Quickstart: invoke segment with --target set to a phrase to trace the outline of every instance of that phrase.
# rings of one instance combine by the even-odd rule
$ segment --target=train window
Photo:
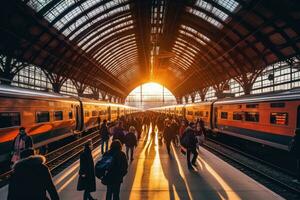
[[[233,120],[243,120],[243,113],[239,112],[233,112]]]
[[[259,113],[257,112],[245,112],[245,121],[258,122],[259,122]]]
[[[200,112],[198,111],[196,111],[195,114],[195,116],[200,116]]]
[[[54,121],[58,121],[63,120],[63,111],[54,111]]]
[[[9,127],[20,126],[21,123],[20,118],[20,113],[18,112],[1,112],[0,115],[0,128],[5,128]]]
[[[282,125],[288,125],[288,113],[286,112],[272,112],[270,115],[270,122],[271,124]]]
[[[275,108],[280,108],[285,107],[285,103],[283,102],[278,102],[274,103],[270,103],[270,107]]]
[[[189,111],[188,110],[187,115],[193,115],[193,111]]]
[[[246,108],[258,108],[259,106],[259,104],[248,104],[247,103]]]
[[[85,111],[84,114],[85,117],[89,117],[89,111]]]
[[[69,119],[73,119],[73,112],[71,110],[68,115],[69,115]]]
[[[98,116],[98,111],[92,111],[92,115],[93,117]]]
[[[228,117],[228,112],[221,112],[221,119],[227,119]]]
[[[38,111],[40,112],[36,112],[36,123],[49,122],[50,120],[50,115],[48,111]]]
[[[205,117],[208,117],[208,111],[206,111]]]

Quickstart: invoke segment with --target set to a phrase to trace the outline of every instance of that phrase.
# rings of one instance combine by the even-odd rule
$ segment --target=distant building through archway
[[[159,83],[149,82],[151,83],[146,83],[141,85],[137,87],[133,90],[131,92],[127,97],[125,101],[125,105],[133,106],[144,109],[148,109],[150,108],[163,106],[172,105],[176,104],[176,99],[174,95],[166,88],[162,85],[158,84]]]

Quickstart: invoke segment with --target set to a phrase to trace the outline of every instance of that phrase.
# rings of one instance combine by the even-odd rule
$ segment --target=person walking
[[[104,144],[105,146],[105,153],[108,149],[109,137],[109,132],[107,124],[107,120],[103,120],[103,124],[102,122],[100,129],[101,145],[101,152],[103,155],[104,151]]]
[[[107,186],[106,199],[107,200],[119,200],[120,198],[119,196],[121,184],[123,182],[123,178],[127,173],[128,165],[125,153],[123,152],[122,151],[122,145],[120,141],[116,139],[112,141],[110,148],[111,149],[102,156],[105,156],[105,154],[110,154],[113,156],[113,160],[109,169],[106,173],[102,180],[102,183]]]
[[[122,143],[120,144],[124,144],[124,141],[125,135],[122,121],[119,121],[116,127],[114,127],[113,132],[113,139],[111,140],[118,140]]]
[[[51,175],[47,166],[45,165],[46,159],[44,156],[34,154],[34,150],[30,148],[23,150],[20,154],[21,159],[13,165],[13,172],[9,182],[8,195],[7,200],[44,200],[48,199],[46,193],[48,192],[51,200],[59,200],[59,196],[53,183]]]
[[[92,141],[90,140],[84,145],[84,149],[80,156],[80,162],[79,177],[77,186],[77,190],[80,191],[84,191],[83,198],[83,200],[97,200],[92,197],[90,193],[95,191],[96,189],[96,185],[94,167],[94,163],[91,150],[92,148]]]
[[[187,163],[189,169],[193,169],[192,165],[196,166],[196,162],[198,154],[197,149],[197,140],[195,134],[195,124],[192,122],[190,122],[188,127],[185,130],[182,137],[185,141],[186,145]],[[192,162],[190,158],[192,152],[193,155]]]
[[[164,130],[164,134],[163,135],[164,139],[167,149],[169,155],[171,155],[170,152],[170,148],[171,142],[173,138],[172,136],[173,134],[170,121],[168,121],[170,120],[166,121],[166,125]]]
[[[291,150],[290,150],[292,154],[293,154],[296,159],[297,169],[297,173],[296,171],[297,178],[296,182],[300,182],[300,129],[296,129],[295,131],[295,135],[292,140],[291,146]]]
[[[137,138],[135,134],[136,130],[135,127],[131,126],[130,125],[129,131],[125,136],[126,155],[128,161],[129,159],[129,150],[130,152],[130,160],[131,162],[135,159],[133,159],[134,149],[137,145]]]
[[[13,141],[12,146],[12,150],[11,154],[12,154],[11,162],[12,164],[20,160],[20,155],[21,151],[26,150],[24,149],[32,148],[33,146],[33,141],[31,137],[27,135],[27,134],[24,127],[20,127],[19,129],[19,133],[15,138]]]

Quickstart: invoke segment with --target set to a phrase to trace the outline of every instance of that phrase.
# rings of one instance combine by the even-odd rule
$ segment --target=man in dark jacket
[[[112,154],[113,156],[113,160],[112,164],[110,168],[103,179],[102,178],[102,183],[107,186],[106,200],[119,200],[120,187],[122,182],[123,182],[123,178],[127,173],[128,165],[125,153],[120,149],[122,149],[122,145],[120,141],[119,140],[115,140],[111,142],[110,150],[105,154]]]
[[[119,121],[116,127],[113,128],[113,139],[111,140],[118,140],[122,143],[120,144],[124,144],[124,137],[125,137],[123,125],[122,121]]]
[[[12,144],[12,155],[11,162],[14,163],[20,159],[20,155],[21,151],[26,150],[24,149],[32,148],[33,146],[33,141],[31,137],[27,135],[27,134],[24,127],[22,127],[19,129],[19,133],[15,138]]]
[[[171,128],[171,124],[170,121],[166,121],[166,125],[165,127],[163,136],[165,141],[168,153],[170,156],[170,148],[171,142],[173,138],[173,133]]]
[[[297,165],[297,175],[298,183],[300,180],[300,129],[296,129],[294,138],[293,139],[291,150],[292,153],[296,159]]]
[[[45,164],[46,159],[42,156],[38,155],[34,155],[34,149],[27,149],[21,152],[21,158],[13,167],[13,172],[12,176],[10,180],[8,192],[8,200],[44,200],[48,199],[45,192],[48,192],[52,200],[59,200],[59,197],[55,187],[52,181],[52,178],[47,166]]]
[[[96,184],[94,168],[94,163],[91,150],[92,148],[92,142],[90,139],[84,146],[84,150],[81,154],[80,157],[80,162],[79,177],[78,181],[77,190],[81,191],[83,190],[84,191],[83,200],[97,200],[92,197],[90,193],[95,191],[96,189]]]
[[[103,155],[104,151],[104,144],[105,146],[105,153],[108,149],[109,136],[109,132],[107,124],[107,120],[103,120],[103,122],[100,128],[101,145],[101,152]]]
[[[126,151],[127,160],[129,160],[129,150],[130,152],[130,161],[133,161],[134,148],[137,146],[137,139],[135,134],[136,132],[135,127],[132,126],[129,128],[129,132],[125,135],[125,139]]]
[[[189,169],[193,169],[192,165],[196,166],[196,162],[198,154],[197,149],[197,140],[195,134],[195,125],[192,121],[187,128],[185,130],[182,137],[186,141],[186,145],[187,163]],[[191,153],[194,155],[192,161],[191,163],[190,157]]]

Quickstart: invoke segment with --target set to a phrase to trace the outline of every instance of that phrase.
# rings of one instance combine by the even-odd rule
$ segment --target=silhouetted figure
[[[77,190],[82,191],[84,191],[83,198],[83,200],[95,200],[91,195],[90,193],[95,191],[96,189],[96,185],[94,167],[94,163],[91,150],[92,148],[92,142],[90,139],[84,146],[84,151],[81,153],[80,158],[80,162],[79,177],[77,186]]]
[[[20,127],[22,128],[19,128],[19,133],[15,138],[12,144],[12,155],[11,162],[14,163],[19,160],[20,160],[20,154],[23,150],[34,147],[33,146],[33,142],[31,137],[27,135],[27,134],[24,127]]]
[[[46,195],[46,191],[50,196],[51,200],[58,200],[59,198],[58,194],[54,185],[52,181],[52,178],[47,166],[45,164],[46,160],[44,156],[38,155],[34,155],[34,150],[30,148],[21,152],[20,157],[21,155],[21,160],[15,163],[13,167],[13,172],[12,176],[10,180],[8,192],[8,200],[44,200],[48,199]]]
[[[100,128],[101,145],[101,152],[103,155],[104,151],[104,144],[105,146],[105,153],[108,149],[109,136],[109,132],[107,124],[107,120],[103,120],[103,122]]]
[[[117,125],[117,127],[116,125],[113,129],[113,139],[111,140],[118,140],[122,143],[120,144],[124,144],[125,133],[124,132],[123,124],[120,120]]]
[[[169,156],[170,154],[170,148],[171,142],[173,138],[173,136],[172,138],[173,134],[170,121],[166,121],[166,125],[164,130],[164,134],[163,135],[167,149]]]
[[[297,164],[297,178],[299,182],[300,180],[300,129],[296,129],[294,139],[293,137],[291,151],[294,156],[295,156]]]
[[[104,177],[102,179],[102,183],[107,186],[106,200],[119,200],[120,187],[122,182],[123,182],[123,178],[127,173],[128,164],[127,161],[125,153],[121,151],[122,147],[122,145],[120,141],[119,140],[115,140],[111,142],[110,150],[107,152],[102,156],[105,156],[105,154],[109,154],[113,155],[113,160],[111,165],[109,169],[106,173]]]
[[[131,126],[129,129],[129,131],[125,136],[126,153],[127,160],[129,160],[129,150],[130,152],[130,161],[131,161],[135,160],[133,159],[134,149],[137,145],[137,139],[135,133],[136,132],[135,127]]]
[[[182,137],[184,138],[186,144],[187,164],[189,169],[193,169],[192,165],[196,166],[196,162],[198,154],[197,149],[197,140],[195,134],[195,125],[192,121],[187,128],[185,130]],[[190,159],[191,152],[194,155],[192,161]]]

